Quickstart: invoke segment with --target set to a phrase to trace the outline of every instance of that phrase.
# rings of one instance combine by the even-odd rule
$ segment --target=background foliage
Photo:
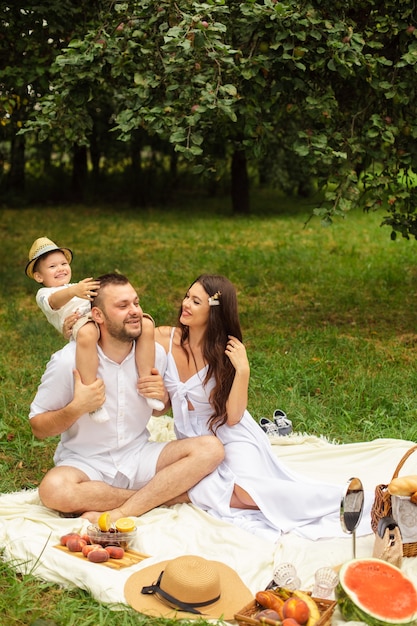
[[[38,3],[35,7],[17,8],[6,6],[3,11],[3,52],[11,45],[16,63],[1,72],[4,137],[20,144],[25,139],[43,147],[51,159],[51,150],[72,155],[73,191],[79,194],[86,188],[88,147],[96,193],[98,174],[118,169],[128,173],[132,197],[146,202],[147,167],[153,184],[158,168],[171,192],[180,174],[191,173],[206,177],[210,189],[215,191],[220,181],[229,181],[234,212],[249,212],[250,184],[272,182],[288,193],[304,194],[319,190],[315,212],[327,221],[359,204],[369,210],[383,209],[385,224],[405,237],[415,236],[415,179],[417,124],[415,88],[417,52],[416,7],[407,0],[371,1],[341,0],[332,3],[322,0],[246,0],[242,2],[171,0],[112,1],[91,2],[80,10],[61,2]]]

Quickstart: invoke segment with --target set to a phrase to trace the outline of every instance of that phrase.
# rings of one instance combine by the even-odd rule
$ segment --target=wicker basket
[[[375,498],[371,512],[371,525],[375,534],[377,531],[378,523],[381,518],[387,516],[392,516],[392,505],[391,496],[388,491],[388,485],[382,484],[376,486],[375,493]],[[392,479],[397,478],[404,464],[411,454],[417,450],[417,445],[410,448],[404,455],[398,464],[395,470]],[[417,555],[417,542],[411,543],[403,543],[403,556],[408,557],[413,557]]]
[[[238,612],[239,613],[234,616],[236,621],[242,626],[246,626],[248,624],[254,626],[258,626],[267,624],[270,626],[276,626],[276,622],[268,619],[263,619],[262,622],[254,617],[263,608],[255,599]],[[320,618],[315,626],[330,626],[332,615],[338,602],[330,600],[314,598],[320,612]]]

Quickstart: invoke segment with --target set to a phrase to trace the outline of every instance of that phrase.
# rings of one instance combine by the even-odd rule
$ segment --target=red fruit
[[[269,620],[273,622],[277,622],[280,626],[281,622],[280,617],[278,613],[272,609],[264,609],[256,614],[256,619],[262,622],[265,620]]]
[[[110,557],[109,554],[104,548],[100,548],[89,552],[87,556],[88,560],[92,562],[99,563],[105,562],[109,560]]]
[[[282,622],[282,626],[300,626],[298,622],[293,618],[285,618]]]
[[[209,25],[207,21],[203,20],[201,23],[204,28],[208,28]]]
[[[82,552],[83,546],[87,545],[85,540],[81,539],[81,537],[70,537],[67,542],[66,545],[69,551],[74,552]]]
[[[85,557],[87,557],[90,552],[99,549],[103,549],[101,548],[103,547],[98,544],[87,544],[82,548],[82,552]]]
[[[122,559],[124,556],[124,550],[122,547],[116,546],[108,546],[104,549],[109,553],[110,558],[117,559]]]
[[[82,537],[81,538],[86,541],[87,544],[92,544],[92,541],[89,535],[85,534],[84,534],[80,536]]]
[[[64,546],[68,545],[67,544],[68,539],[72,537],[80,538],[80,535],[77,533],[68,533],[60,537],[60,544]]]
[[[308,621],[310,614],[309,609],[306,603],[301,599],[297,597],[289,597],[285,602],[282,609],[284,618],[291,618],[295,620],[299,625],[303,625]]]

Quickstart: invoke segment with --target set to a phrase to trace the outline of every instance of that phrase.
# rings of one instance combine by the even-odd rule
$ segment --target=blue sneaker
[[[292,422],[287,417],[286,413],[279,409],[274,411],[273,417],[275,425],[277,429],[280,436],[284,436],[289,434],[293,431]]]

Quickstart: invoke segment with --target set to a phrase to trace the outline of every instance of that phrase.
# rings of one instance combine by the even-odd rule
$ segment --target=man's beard
[[[113,322],[106,314],[104,310],[101,311],[106,321],[106,327],[109,335],[114,338],[122,342],[129,343],[136,339],[140,337],[142,333],[142,325],[140,322],[140,325],[134,329],[130,329],[129,325],[125,324],[120,325]],[[135,318],[129,318],[127,321],[130,319],[137,319]]]

